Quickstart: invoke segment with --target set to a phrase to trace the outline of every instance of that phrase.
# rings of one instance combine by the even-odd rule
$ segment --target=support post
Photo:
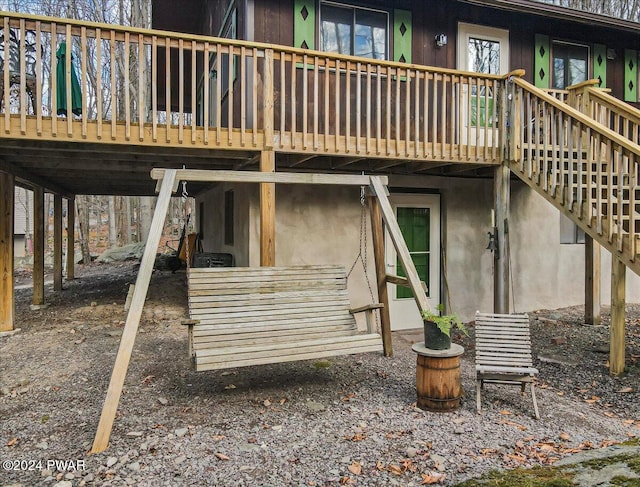
[[[100,420],[92,448],[92,453],[98,453],[103,451],[107,448],[125,378],[149,285],[156,254],[161,237],[176,175],[176,170],[170,169],[165,172],[152,221],[151,227],[141,262],[130,309],[128,313],[118,351],[107,394],[103,407]]]
[[[510,277],[509,256],[509,241],[508,237],[509,231],[508,221],[509,211],[510,189],[510,170],[506,163],[495,169],[494,181],[495,215],[495,227],[497,248],[494,253],[494,313],[509,314],[509,281]]]
[[[260,249],[260,260],[261,266],[275,266],[275,183],[260,183],[260,235],[261,240]],[[260,168],[261,172],[275,172],[275,152],[272,150],[265,150],[261,152]]]
[[[66,280],[71,282],[75,277],[75,198],[69,198],[67,201],[67,244],[66,267]]]
[[[625,305],[626,283],[626,265],[613,255],[612,260],[611,297],[611,314],[610,337],[610,373],[613,375],[621,374],[624,370],[625,366]]]
[[[62,291],[62,272],[63,268],[62,263],[62,231],[63,227],[62,210],[62,196],[58,194],[54,194],[54,227],[53,231],[54,235],[53,240],[53,281],[54,291]]]
[[[14,205],[15,181],[13,175],[4,172],[0,172],[0,332],[10,331],[14,330]]]
[[[601,323],[601,248],[598,242],[595,241],[589,236],[585,234],[585,324],[598,325]]]
[[[36,306],[40,306],[44,304],[45,298],[45,271],[44,267],[45,259],[45,222],[44,199],[44,191],[42,187],[35,187],[33,190],[34,206],[33,259],[33,295],[32,304]]]
[[[386,267],[383,222],[380,206],[377,199],[373,197],[368,198],[370,211],[372,235],[378,296],[378,301],[384,306],[380,310],[381,330],[384,355],[388,357],[394,356],[393,355],[388,289],[386,278]]]

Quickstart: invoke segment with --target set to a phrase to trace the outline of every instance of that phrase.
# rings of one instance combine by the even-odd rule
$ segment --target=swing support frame
[[[128,314],[91,452],[98,453],[107,449],[140,321],[153,269],[156,251],[160,242],[163,227],[172,193],[178,191],[179,181],[297,184],[368,186],[371,193],[370,208],[379,299],[384,306],[381,310],[381,330],[385,355],[392,355],[388,299],[386,290],[387,278],[385,269],[383,221],[405,272],[408,286],[412,291],[420,312],[430,309],[425,290],[422,285],[388,198],[387,189],[388,177],[382,176],[269,172],[194,170],[189,169],[153,169],[150,176],[157,181],[156,189],[159,193],[149,235],[141,262]]]

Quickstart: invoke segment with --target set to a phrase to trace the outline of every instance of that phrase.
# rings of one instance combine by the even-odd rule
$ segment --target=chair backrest
[[[476,349],[476,364],[482,366],[505,367],[532,367],[532,360],[529,318],[527,314],[497,314],[481,313],[477,311],[475,321]]]

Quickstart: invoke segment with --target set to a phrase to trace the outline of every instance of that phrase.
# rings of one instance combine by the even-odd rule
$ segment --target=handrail
[[[530,186],[539,192],[590,235],[633,269],[640,274],[640,261],[635,261],[640,245],[640,146],[617,132],[523,80],[513,78],[510,133],[511,145],[509,167]]]
[[[502,126],[499,122],[498,102],[506,76],[524,73],[520,70],[506,75],[492,75],[358,57],[246,41],[5,12],[0,12],[0,29],[16,31],[19,40],[29,36],[37,45],[36,80],[28,80],[24,66],[16,77],[5,65],[0,71],[0,95],[8,102],[0,119],[0,136],[55,140],[66,139],[92,142],[149,144],[176,147],[217,147],[225,149],[264,150],[325,155],[362,156],[420,161],[429,160],[499,164]],[[57,118],[77,91],[82,93],[74,114]],[[55,53],[64,43],[70,55],[58,61]],[[53,95],[62,84],[68,101]],[[76,75],[79,90],[72,89]],[[62,75],[55,74],[62,63]]]

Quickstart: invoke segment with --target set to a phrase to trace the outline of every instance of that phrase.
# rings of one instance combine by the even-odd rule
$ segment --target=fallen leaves
[[[18,439],[19,438],[15,437],[14,438],[10,440],[7,444],[8,447],[14,446],[18,441]]]
[[[564,441],[569,441],[570,439],[570,435],[565,432],[561,432],[558,437]]]
[[[361,475],[362,473],[362,466],[361,464],[357,462],[353,462],[348,468],[348,469],[352,474],[357,475]]]
[[[586,399],[584,399],[584,402],[591,404],[593,404],[601,400],[601,398],[597,396],[593,395],[590,398]]]
[[[444,482],[446,475],[441,473],[435,472],[431,472],[427,474],[421,474],[422,480],[421,485],[430,485]]]
[[[363,433],[357,433],[357,434],[350,436],[345,436],[344,438],[349,441],[356,442],[362,441],[366,439],[366,435]]]
[[[217,452],[214,454],[219,460],[226,461],[230,460],[230,457],[222,453]]]
[[[621,389],[616,391],[618,393],[629,393],[633,392],[633,388],[631,387],[625,387]]]

